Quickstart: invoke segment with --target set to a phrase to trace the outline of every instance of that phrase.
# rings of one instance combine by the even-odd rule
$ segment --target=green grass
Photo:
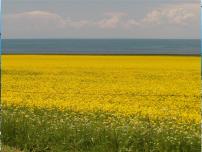
[[[106,152],[179,152],[200,152],[200,141],[199,132],[200,128],[199,124],[178,124],[171,120],[158,120],[152,121],[145,117],[128,117],[120,117],[116,116],[111,113],[104,113],[100,112],[94,113],[78,113],[71,111],[60,112],[56,110],[51,111],[35,109],[36,110],[31,110],[24,108],[19,109],[11,108],[4,108],[2,115],[3,121],[2,130],[3,136],[2,141],[4,145],[8,145],[10,147],[15,147],[26,152],[32,151],[35,152]]]

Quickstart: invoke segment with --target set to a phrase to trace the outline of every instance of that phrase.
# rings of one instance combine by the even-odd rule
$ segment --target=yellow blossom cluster
[[[179,122],[194,123],[200,123],[200,58],[191,56],[91,56],[51,55],[3,55],[2,60],[2,101],[3,107],[17,107],[40,108],[51,110],[56,108],[62,111],[69,110],[73,111],[94,113],[100,111],[108,113],[112,113],[118,116],[147,117],[154,119],[172,119]]]

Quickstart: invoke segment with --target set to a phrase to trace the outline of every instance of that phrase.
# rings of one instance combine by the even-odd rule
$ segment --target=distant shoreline
[[[8,39],[4,38],[1,40],[5,41],[3,40],[199,40],[200,42],[200,38],[186,38],[188,39],[184,38],[6,38]]]
[[[48,54],[40,53],[42,54],[36,53],[37,54],[32,53],[28,54],[21,53],[21,54],[20,53],[16,54],[3,54],[5,53],[2,54],[0,55],[40,55],[38,56],[43,55],[52,56],[56,55],[61,56],[194,56],[198,57],[196,56],[200,57],[202,55],[198,54]]]

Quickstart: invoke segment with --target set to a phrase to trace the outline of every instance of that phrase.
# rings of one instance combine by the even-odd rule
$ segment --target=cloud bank
[[[159,8],[154,9],[144,15],[142,18],[138,19],[135,18],[135,15],[128,14],[127,12],[105,12],[102,18],[94,19],[95,20],[85,19],[79,20],[72,18],[67,14],[67,17],[63,17],[55,13],[51,12],[38,10],[20,13],[7,15],[3,16],[3,20],[4,24],[3,31],[6,37],[14,35],[19,35],[24,32],[29,34],[34,33],[37,35],[37,33],[51,33],[53,34],[61,31],[75,29],[73,30],[84,29],[88,29],[92,28],[102,30],[117,29],[121,30],[128,31],[140,28],[142,29],[146,29],[149,27],[154,27],[167,26],[169,25],[179,27],[188,25],[194,22],[199,22],[199,16],[200,10],[198,4],[179,4],[175,5],[169,5]]]
[[[189,24],[189,23],[194,21],[199,20],[199,6],[196,4],[185,4],[183,5],[169,6],[153,10],[147,14],[146,15],[145,17],[139,20],[131,19],[126,23],[127,27],[130,26],[134,27],[135,26],[139,26],[164,25],[171,25],[180,26]]]

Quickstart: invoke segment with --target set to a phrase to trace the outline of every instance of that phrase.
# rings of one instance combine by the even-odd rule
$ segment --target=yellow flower
[[[62,111],[69,110],[77,112],[83,112],[94,113],[100,111],[107,113],[113,113],[118,116],[137,117],[148,117],[153,120],[158,119],[172,119],[181,122],[189,122],[200,123],[200,57],[166,56],[75,56],[65,55],[61,56],[35,55],[3,55],[2,60],[3,75],[2,80],[2,104],[6,107],[12,106],[34,108],[58,109]]]

